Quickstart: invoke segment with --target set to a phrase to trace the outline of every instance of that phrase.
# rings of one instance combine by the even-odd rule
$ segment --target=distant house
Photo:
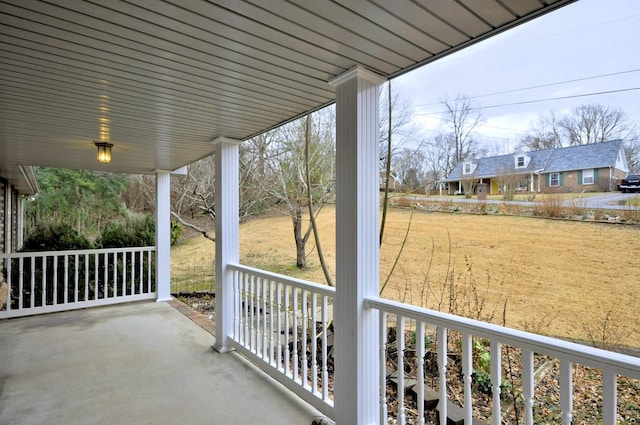
[[[389,179],[389,191],[393,192],[399,189],[400,189],[400,183],[396,177],[392,174],[390,174]],[[380,191],[384,191],[385,190],[386,182],[386,173],[384,172],[380,172],[379,175],[379,185]]]
[[[39,189],[33,168],[24,166],[18,166],[14,167],[7,167],[0,170],[0,254],[5,253],[17,252],[22,247],[23,235],[23,203],[26,196],[33,195],[37,193]]]
[[[489,194],[499,194],[506,190],[552,193],[612,191],[617,189],[617,181],[627,175],[629,170],[622,140],[615,140],[606,142],[561,148],[556,148],[469,160],[457,164],[451,173],[444,181],[448,183],[448,194],[462,193],[465,189],[474,188],[479,183],[487,184]]]

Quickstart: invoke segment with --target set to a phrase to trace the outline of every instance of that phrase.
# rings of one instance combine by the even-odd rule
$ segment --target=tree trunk
[[[306,240],[302,234],[302,207],[300,201],[296,201],[294,216],[292,214],[292,219],[294,231],[294,235],[296,247],[296,265],[299,269],[303,269],[307,267],[306,256],[306,249],[305,251]]]

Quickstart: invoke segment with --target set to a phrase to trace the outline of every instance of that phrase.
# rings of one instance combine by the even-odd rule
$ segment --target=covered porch
[[[269,11],[255,1],[173,2],[120,1],[55,3],[36,1],[2,1],[0,18],[3,24],[0,170],[17,170],[23,165],[62,167],[156,175],[157,204],[154,289],[144,295],[160,301],[169,301],[170,253],[169,249],[170,173],[213,153],[215,157],[216,251],[216,339],[206,335],[162,304],[137,304],[8,320],[0,323],[3,338],[16,339],[14,347],[32,340],[30,348],[5,354],[15,362],[5,372],[5,389],[16,388],[17,398],[7,393],[2,415],[58,415],[57,401],[79,414],[87,406],[78,406],[75,400],[32,397],[54,381],[62,385],[54,390],[88,394],[98,390],[114,395],[92,411],[84,411],[82,424],[96,415],[96,422],[130,422],[118,415],[137,410],[136,399],[115,394],[120,381],[139,375],[138,396],[149,410],[140,410],[140,423],[172,423],[181,407],[173,398],[190,407],[190,393],[175,392],[175,363],[192,363],[182,376],[203,392],[192,396],[199,406],[212,406],[231,415],[219,421],[207,414],[206,423],[265,423],[268,412],[292,411],[291,423],[310,422],[312,411],[283,394],[273,394],[267,383],[254,395],[237,382],[256,378],[236,352],[248,357],[261,369],[341,425],[387,423],[390,411],[386,390],[388,345],[396,346],[396,368],[403,371],[405,338],[389,339],[388,328],[403,336],[410,331],[419,342],[423,334],[438,339],[438,410],[443,418],[451,411],[447,386],[448,332],[459,334],[463,366],[465,424],[473,421],[472,382],[473,337],[488,341],[491,359],[492,422],[501,424],[502,347],[509,344],[522,350],[522,389],[526,424],[534,423],[534,356],[541,353],[561,360],[560,407],[563,424],[571,424],[573,412],[572,364],[584,364],[603,370],[601,417],[606,424],[616,423],[617,375],[640,379],[640,362],[631,358],[380,299],[378,232],[379,201],[379,86],[390,79],[563,6],[571,1],[482,2],[450,0],[421,5],[414,1],[272,2]],[[239,265],[238,227],[239,145],[253,136],[336,102],[336,209],[337,237],[336,290]],[[107,274],[103,277],[104,292],[93,290],[94,301],[132,295],[128,290],[112,291]],[[107,164],[95,161],[95,141],[113,144],[113,160]],[[330,310],[335,324],[332,382],[329,382],[328,318]],[[398,373],[397,411],[398,423],[404,423],[404,374]],[[52,378],[22,392],[14,369],[33,379]],[[68,376],[56,371],[60,359],[78,359],[69,365]],[[97,386],[66,379],[86,372]],[[131,352],[119,360],[118,344],[126,342]],[[416,382],[419,399],[427,391],[423,382]],[[101,320],[119,331],[110,333],[102,327]],[[137,364],[139,355],[155,362]],[[120,374],[119,364],[132,369]],[[52,417],[62,423],[72,417]],[[138,316],[140,305],[149,314]],[[98,352],[83,351],[93,344]],[[65,295],[61,304],[72,302]]]

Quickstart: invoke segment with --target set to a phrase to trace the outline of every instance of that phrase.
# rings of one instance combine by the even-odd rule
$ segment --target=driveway
[[[627,206],[625,201],[639,195],[636,193],[631,193],[611,192],[605,194],[583,198],[576,200],[568,200],[563,203],[570,206],[572,202],[580,202],[577,204],[589,209],[610,209],[614,210],[627,209],[638,209],[638,207],[631,207]]]

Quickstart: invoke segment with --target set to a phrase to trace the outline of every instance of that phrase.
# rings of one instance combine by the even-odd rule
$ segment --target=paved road
[[[639,195],[635,193],[624,194],[619,192],[610,192],[610,193],[582,198],[570,199],[563,202],[565,206],[577,205],[585,208],[594,209],[605,209],[616,210],[633,208],[638,209],[640,207],[631,207],[623,205],[624,201]],[[526,206],[533,206],[537,202],[517,201],[491,200],[487,200],[486,203],[491,204],[514,204]],[[460,203],[475,203],[479,202],[476,198],[468,199],[461,196],[447,198],[445,200]],[[418,195],[414,198],[427,201],[443,201],[443,198],[424,196]]]
[[[633,208],[625,205],[625,201],[639,195],[636,193],[631,193],[625,194],[618,192],[611,192],[606,194],[582,198],[573,202],[582,202],[578,205],[591,209],[626,209]],[[565,204],[571,205],[571,201],[565,201]],[[638,209],[638,207],[634,208]]]

